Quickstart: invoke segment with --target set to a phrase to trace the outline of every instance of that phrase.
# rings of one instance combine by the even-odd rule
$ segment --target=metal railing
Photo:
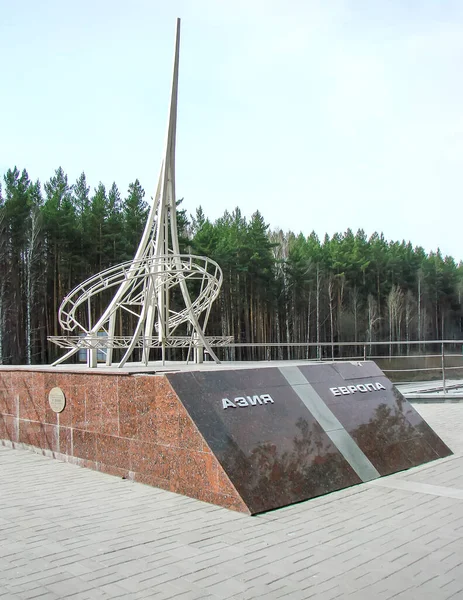
[[[229,344],[225,352],[229,353],[236,349],[253,349],[254,357],[249,360],[276,360],[274,348],[285,349],[286,359],[325,361],[348,360],[373,360],[379,363],[380,368],[394,381],[404,382],[405,373],[408,378],[416,374],[422,379],[442,380],[443,393],[447,391],[447,375],[452,372],[463,377],[463,340],[448,339],[444,340],[415,340],[356,342],[351,341],[333,342],[281,342],[259,342],[255,343],[239,342]],[[344,352],[350,348],[353,352]]]

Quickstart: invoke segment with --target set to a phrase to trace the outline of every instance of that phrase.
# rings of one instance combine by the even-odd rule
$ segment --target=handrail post
[[[442,377],[443,394],[445,395],[446,393],[446,388],[445,369],[445,358],[444,347],[444,343],[441,344],[441,349]]]

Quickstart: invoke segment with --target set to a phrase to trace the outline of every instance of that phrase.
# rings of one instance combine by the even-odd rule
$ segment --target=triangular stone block
[[[355,363],[344,362],[257,367],[234,369],[205,365],[203,369],[156,374],[120,372],[66,372],[47,369],[0,368],[0,439],[17,447],[26,447],[80,465],[175,492],[249,514],[270,510],[364,482],[449,455],[451,451],[396,389],[373,362]],[[64,411],[56,413],[49,402],[50,390],[59,387],[65,398]]]
[[[449,455],[451,451],[404,398],[373,362],[358,363],[334,363],[232,370],[208,370],[166,374],[167,378],[244,503],[252,515],[344,488]]]

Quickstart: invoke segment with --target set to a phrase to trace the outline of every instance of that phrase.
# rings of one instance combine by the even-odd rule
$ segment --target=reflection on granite
[[[282,506],[355,484],[360,483],[359,478],[281,374],[276,368],[229,371],[167,374],[167,378],[171,384],[251,513],[256,513]],[[249,396],[251,400],[239,408],[223,408],[223,399],[245,398]],[[256,398],[266,393],[275,401],[266,403]]]
[[[372,375],[361,380],[362,384],[379,383],[385,388],[371,392],[355,392],[348,395],[334,396],[329,387],[320,382],[312,385],[316,391],[382,476],[396,472],[450,455],[450,450],[386,377],[378,370],[380,375]],[[343,373],[353,375],[352,379],[348,379],[336,385],[355,386],[360,382],[353,372],[354,366],[350,365],[349,369],[344,369]],[[341,372],[340,365],[336,365]]]

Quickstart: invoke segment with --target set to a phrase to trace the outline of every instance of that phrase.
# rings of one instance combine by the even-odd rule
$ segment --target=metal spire
[[[175,183],[175,155],[180,37],[180,19],[177,19],[171,96],[165,150],[156,192],[139,245],[133,260],[103,271],[78,286],[64,298],[59,311],[60,324],[66,330],[81,333],[73,336],[54,336],[48,338],[59,346],[71,349],[53,364],[57,365],[82,349],[86,349],[88,366],[97,367],[97,350],[106,352],[106,365],[113,365],[113,349],[122,348],[126,350],[118,366],[122,367],[136,348],[142,349],[142,361],[147,366],[151,348],[160,348],[163,364],[166,359],[166,349],[170,347],[188,347],[188,359],[193,349],[195,361],[201,362],[204,348],[216,362],[220,362],[210,345],[226,345],[233,340],[229,337],[206,337],[204,333],[213,301],[217,298],[222,282],[222,272],[217,263],[205,257],[180,254],[177,229]],[[96,296],[107,293],[108,288],[115,288],[114,295],[99,318],[92,324]],[[124,329],[127,323],[133,323],[133,331],[128,335],[115,335],[117,327]],[[198,295],[193,301],[190,294],[193,287]]]

